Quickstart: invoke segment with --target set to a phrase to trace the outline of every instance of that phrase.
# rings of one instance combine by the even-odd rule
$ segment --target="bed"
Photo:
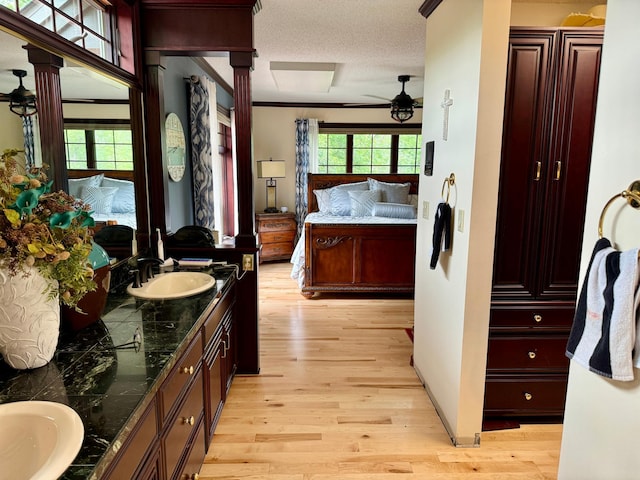
[[[306,299],[323,292],[340,293],[351,292],[385,294],[412,294],[414,290],[416,223],[418,175],[412,174],[308,174],[308,213],[305,219],[303,229],[291,259],[292,266],[291,277],[298,282],[302,294]],[[336,196],[335,190],[356,191],[348,196],[352,202],[350,211],[344,210],[348,207],[342,204],[342,210],[326,203],[328,199]],[[379,198],[371,190],[388,189],[389,198]],[[396,190],[405,195],[399,202],[395,195]],[[367,196],[366,201],[358,203],[353,201]]]
[[[73,196],[81,199],[91,206],[93,212],[92,216],[98,224],[114,222],[119,225],[126,225],[136,230],[135,192],[133,178],[133,171],[110,170],[90,170],[68,169],[69,185],[69,193]]]

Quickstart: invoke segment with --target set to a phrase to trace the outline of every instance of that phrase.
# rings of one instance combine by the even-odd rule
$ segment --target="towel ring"
[[[449,200],[451,187],[455,185],[455,174],[451,173],[449,176],[444,179],[441,191],[441,197],[446,201],[444,202],[448,204]],[[446,200],[444,195],[445,190],[445,186],[447,189],[446,196]]]
[[[625,190],[613,196],[604,206],[599,219],[598,228],[598,234],[599,238],[603,238],[603,225],[606,212],[612,203],[619,198],[625,199],[629,206],[635,209],[640,209],[640,180],[636,180]]]

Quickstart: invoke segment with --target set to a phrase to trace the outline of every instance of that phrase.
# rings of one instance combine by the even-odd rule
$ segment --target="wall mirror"
[[[82,65],[65,56],[63,66],[60,70],[60,77],[63,108],[66,161],[69,183],[69,193],[86,201],[93,206],[95,221],[115,223],[137,229],[141,210],[136,204],[134,173],[136,166],[134,155],[133,141],[129,97],[129,87],[100,72]],[[23,79],[24,86],[40,96],[36,89],[33,66],[28,62],[27,52],[23,47],[28,42],[5,31],[0,31],[0,93],[7,94],[17,87],[17,79],[11,71],[17,68],[26,70],[27,74]],[[21,147],[24,141],[23,124],[22,118],[10,112],[8,101],[0,96],[0,121],[3,127],[0,131],[0,149]],[[39,145],[35,130],[36,156]],[[146,212],[142,218],[148,218]]]
[[[182,179],[185,171],[185,156],[186,152],[185,145],[185,135],[181,120],[178,115],[172,112],[167,115],[165,122],[166,148],[167,164],[167,168],[169,176],[173,181],[177,182]]]

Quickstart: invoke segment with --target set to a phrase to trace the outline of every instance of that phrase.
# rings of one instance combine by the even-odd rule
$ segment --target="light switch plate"
[[[464,210],[459,210],[461,211],[456,212],[457,220],[457,229],[460,233],[464,231]]]
[[[429,202],[427,201],[423,201],[423,211],[422,213],[423,219],[428,219],[429,217]]]

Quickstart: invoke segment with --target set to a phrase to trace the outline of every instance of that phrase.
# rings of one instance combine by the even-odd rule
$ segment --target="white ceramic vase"
[[[50,283],[33,267],[28,270],[29,275],[25,278],[21,272],[14,276],[10,276],[6,270],[0,269],[0,353],[7,364],[16,369],[32,369],[46,365],[53,357],[58,343],[60,320],[60,309],[58,295],[51,297],[44,293]]]

